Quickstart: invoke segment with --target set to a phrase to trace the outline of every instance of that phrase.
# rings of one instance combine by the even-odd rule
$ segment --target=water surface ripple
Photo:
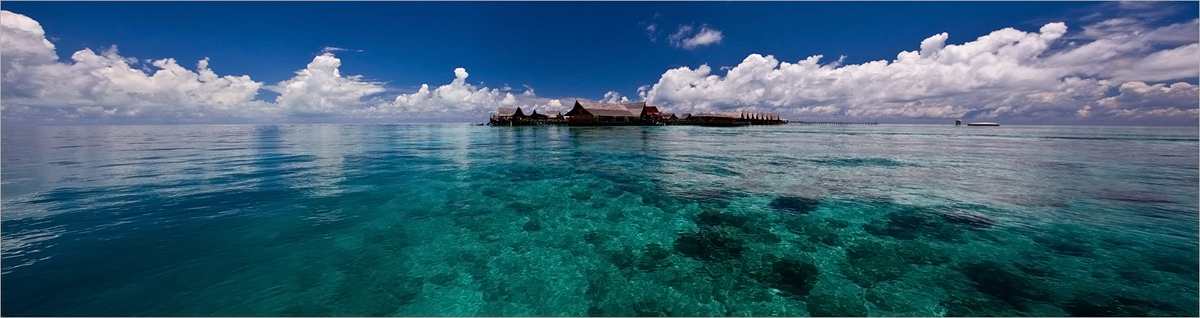
[[[0,313],[6,316],[632,316],[1197,316],[1198,157],[1200,142],[1195,128],[874,126],[680,127],[487,127],[449,125],[5,126],[2,135]]]

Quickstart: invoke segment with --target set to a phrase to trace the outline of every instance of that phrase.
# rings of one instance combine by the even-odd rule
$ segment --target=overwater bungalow
[[[517,126],[540,125],[560,125],[565,123],[561,112],[557,112],[553,115],[548,114],[548,111],[543,111],[543,113],[539,113],[538,110],[534,110],[527,116],[520,107],[514,108],[508,108],[500,107],[492,117],[488,124],[494,126]]]
[[[650,120],[656,122],[660,122],[665,119],[664,114],[655,106],[644,106],[641,112],[641,118],[644,120]]]
[[[679,118],[673,113],[664,113],[656,106],[649,106],[644,102],[621,104],[606,103],[577,100],[572,108],[565,114],[558,112],[554,117],[534,110],[530,115],[525,115],[520,108],[499,108],[497,114],[492,117],[491,125],[502,126],[531,125],[609,126],[634,125],[689,125],[722,126],[768,125],[786,124],[787,120],[779,119],[779,114],[771,113],[740,112],[685,114]]]
[[[777,113],[760,113],[754,112],[732,111],[733,112],[713,113],[700,113],[693,115],[687,116],[686,122],[693,124],[708,126],[734,126],[757,125],[771,125],[786,124],[787,120],[781,119]]]
[[[505,121],[520,118],[526,117],[520,107],[514,108],[506,108],[502,107],[498,109],[497,114],[493,116],[493,120],[498,120]]]
[[[641,117],[646,103],[624,104],[615,104],[594,102],[577,100],[571,110],[564,114],[567,123],[571,125],[639,125],[643,124]]]

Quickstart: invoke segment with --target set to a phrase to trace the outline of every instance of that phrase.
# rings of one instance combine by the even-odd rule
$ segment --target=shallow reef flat
[[[1005,128],[972,133],[935,126],[786,127],[722,129],[698,127],[489,127],[443,126],[285,126],[245,135],[226,129],[200,127],[162,143],[191,145],[197,150],[177,150],[181,163],[145,166],[140,173],[171,181],[113,179],[117,166],[36,177],[60,182],[38,189],[20,180],[5,184],[3,315],[438,316],[1197,316],[1197,132],[1166,130],[1091,131],[1077,127]],[[96,142],[80,135],[76,141],[49,139],[35,146],[4,141],[5,182],[20,163],[8,151],[14,147],[61,149],[38,161],[78,161],[82,167],[142,160],[146,153],[97,160],[55,145]],[[148,138],[165,132],[131,127],[99,143],[116,149],[119,140]],[[244,162],[203,176],[177,174],[219,162]],[[1113,153],[1179,153],[1146,161]],[[1122,137],[1177,139],[1129,146]],[[206,151],[207,147],[229,148],[229,140],[252,145],[248,150]],[[1113,138],[1070,139],[1034,137],[1105,134]]]

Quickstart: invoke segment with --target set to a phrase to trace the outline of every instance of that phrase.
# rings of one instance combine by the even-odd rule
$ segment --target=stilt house
[[[497,120],[507,120],[526,117],[520,107],[514,108],[504,108],[498,108],[498,110],[496,117]]]
[[[567,119],[567,123],[576,124],[601,123],[640,123],[641,116],[645,103],[623,104],[612,104],[577,100],[572,109],[564,115]]]

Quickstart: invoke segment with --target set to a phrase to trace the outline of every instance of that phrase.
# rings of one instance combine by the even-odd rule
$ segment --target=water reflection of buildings
[[[489,124],[495,126],[561,125],[576,126],[626,126],[671,125],[730,126],[765,125],[787,124],[788,120],[780,118],[778,113],[734,112],[686,114],[677,117],[674,113],[663,113],[655,106],[649,106],[645,103],[615,104],[577,100],[571,110],[564,114],[560,112],[553,115],[539,114],[536,109],[527,115],[521,108],[500,108],[491,118]]]

